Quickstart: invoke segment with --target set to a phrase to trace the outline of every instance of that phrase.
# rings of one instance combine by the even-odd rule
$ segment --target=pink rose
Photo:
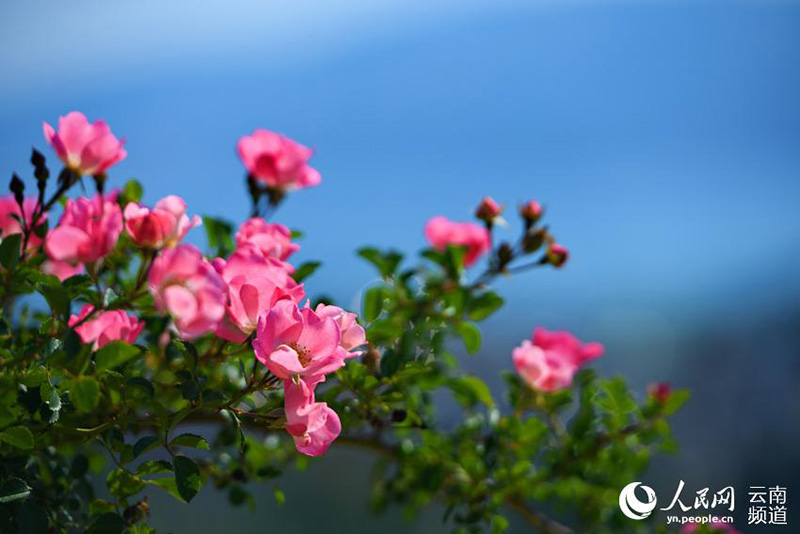
[[[124,208],[125,227],[127,232],[136,244],[142,247],[157,249],[176,246],[191,228],[202,224],[201,218],[196,215],[190,219],[186,214],[187,205],[184,200],[177,196],[167,196],[159,201],[152,210],[133,202],[128,203]]]
[[[335,411],[328,407],[326,403],[315,402],[313,390],[301,378],[296,383],[292,380],[284,380],[285,408],[286,422],[285,429],[292,436],[298,451],[309,456],[320,456],[324,454],[330,445],[341,433],[341,422]]]
[[[249,245],[263,255],[276,258],[285,261],[292,254],[300,249],[299,245],[291,242],[291,232],[287,227],[281,224],[267,223],[263,218],[253,217],[241,225],[236,235],[236,244],[239,249]]]
[[[283,190],[298,189],[318,185],[321,180],[319,173],[306,164],[312,155],[312,150],[280,134],[262,129],[256,129],[251,136],[245,136],[240,139],[238,145],[238,151],[241,159],[250,174],[255,178],[271,188]]]
[[[601,356],[603,352],[603,346],[597,343],[582,344],[573,336],[566,332],[550,332],[538,327],[534,332],[532,339],[523,341],[522,345],[514,349],[512,353],[512,360],[517,371],[526,383],[533,388],[541,391],[550,392],[565,388],[569,386],[575,373],[579,367],[592,360]]]
[[[328,317],[321,317],[309,308],[298,309],[297,305],[289,300],[279,300],[258,324],[256,337],[253,343],[256,356],[275,375],[284,379],[303,377],[312,389],[320,381],[328,374],[343,366],[347,353],[340,345],[341,335],[339,327],[335,321]]]
[[[149,288],[154,297],[157,309],[168,312],[174,319],[177,330],[188,339],[216,330],[225,313],[227,296],[225,283],[213,267],[193,245],[182,244],[174,248],[164,250],[153,262],[149,275]]]
[[[90,124],[85,116],[79,112],[70,112],[65,116],[59,118],[58,129],[57,133],[47,122],[43,123],[44,135],[47,141],[55,151],[65,165],[84,175],[96,175],[104,173],[107,169],[124,159],[127,154],[123,148],[124,140],[118,140],[112,133],[109,127],[104,121],[100,120]]]
[[[481,202],[478,206],[475,213],[476,218],[487,221],[492,221],[501,215],[503,210],[501,206],[493,199],[487,196],[483,198]]]
[[[44,273],[58,277],[62,281],[63,281],[70,277],[84,272],[84,266],[81,264],[73,265],[67,262],[51,260],[46,260],[42,265],[42,269]]]
[[[339,307],[320,303],[316,306],[315,313],[320,317],[328,317],[334,320],[339,327],[341,335],[340,346],[346,351],[348,351],[348,357],[353,357],[361,355],[362,351],[349,352],[356,348],[366,344],[366,337],[364,328],[357,323],[357,314],[348,312]]]
[[[0,237],[4,238],[10,235],[17,234],[22,234],[23,230],[18,221],[13,216],[22,218],[22,214],[18,205],[13,195],[0,197]],[[32,217],[37,205],[37,197],[28,197],[23,200],[24,219],[29,226],[32,224]],[[31,230],[28,243],[28,250],[38,247],[43,241]],[[37,225],[43,224],[46,220],[47,214],[43,214],[37,221]]]
[[[66,262],[74,267],[80,264],[91,264],[105,257],[115,245],[123,227],[122,213],[113,196],[103,197],[96,195],[90,199],[84,197],[68,200],[58,226],[47,235],[45,242],[45,250],[49,259],[58,262]]]
[[[146,324],[121,310],[114,310],[100,313],[76,327],[75,330],[84,344],[93,343],[93,350],[97,350],[111,342],[121,340],[130,343],[134,343]],[[93,311],[94,307],[89,304],[85,304],[78,315],[71,315],[68,326],[73,326],[80,322]]]
[[[443,251],[449,245],[454,245],[466,247],[465,266],[469,266],[473,264],[484,254],[491,249],[491,243],[489,232],[481,226],[473,223],[461,223],[453,222],[444,217],[438,216],[429,220],[425,227],[425,235],[430,244],[438,250]]]

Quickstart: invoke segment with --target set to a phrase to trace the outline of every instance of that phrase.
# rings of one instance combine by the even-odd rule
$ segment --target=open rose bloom
[[[96,175],[105,173],[107,169],[124,159],[127,154],[123,148],[124,140],[119,140],[111,131],[109,127],[104,121],[100,120],[90,124],[85,115],[79,112],[71,112],[64,116],[59,118],[57,131],[47,123],[43,124],[44,135],[47,141],[65,165],[84,175]]]
[[[320,456],[325,453],[330,445],[341,433],[341,422],[335,411],[328,407],[326,403],[316,402],[313,389],[303,380],[285,380],[284,384],[286,424],[285,429],[292,437],[299,452],[311,456]]]
[[[149,288],[154,298],[157,309],[167,312],[173,317],[177,330],[185,337],[190,339],[205,333],[215,331],[225,314],[227,295],[225,283],[213,267],[193,245],[180,245],[174,248],[164,250],[153,262],[149,276]]]
[[[321,180],[319,173],[307,164],[313,153],[312,150],[280,134],[262,129],[257,129],[249,136],[242,137],[238,144],[238,152],[241,159],[251,176],[268,187],[285,191],[318,185]]]
[[[143,247],[154,249],[176,246],[185,236],[190,229],[201,224],[201,219],[196,215],[190,219],[186,214],[187,206],[184,200],[177,196],[172,195],[162,199],[151,209],[132,202],[127,204],[124,209],[125,229],[136,244]]]
[[[551,392],[568,387],[571,383],[575,372],[586,363],[601,356],[603,352],[603,346],[597,343],[582,343],[576,338],[567,332],[550,332],[538,327],[534,332],[532,339],[523,341],[522,345],[514,349],[512,353],[513,363],[518,373],[527,384],[534,389],[545,392]]]
[[[106,311],[96,314],[91,319],[85,320],[95,309],[92,305],[86,303],[78,315],[72,315],[69,321],[69,325],[75,328],[75,332],[79,335],[83,343],[87,344],[91,343],[94,350],[98,350],[109,343],[120,340],[130,343],[134,343],[146,324],[121,310]]]
[[[464,223],[453,222],[444,217],[438,216],[429,220],[425,227],[425,235],[430,244],[437,250],[442,251],[449,245],[461,246],[466,248],[466,254],[464,260],[464,265],[469,266],[473,264],[483,255],[491,249],[491,239],[487,229],[477,224],[464,222]]]
[[[114,196],[110,195],[103,197],[96,195],[91,198],[80,198],[68,200],[58,226],[49,232],[45,241],[45,251],[50,261],[69,265],[74,269],[86,264],[93,264],[107,255],[115,245],[123,227],[122,214]]]
[[[251,247],[259,253],[265,256],[272,257],[285,261],[295,252],[300,249],[299,245],[292,243],[290,230],[285,226],[281,224],[269,223],[259,217],[253,217],[245,222],[239,229],[236,235],[236,244],[238,248]]]

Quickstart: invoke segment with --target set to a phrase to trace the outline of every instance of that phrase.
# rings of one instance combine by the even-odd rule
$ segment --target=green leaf
[[[462,322],[456,326],[456,330],[464,342],[466,348],[469,353],[475,353],[481,348],[481,334],[479,329],[474,324],[466,322]]]
[[[493,292],[489,291],[471,300],[469,304],[469,316],[471,320],[480,321],[488,317],[500,308],[504,303],[503,298]]]
[[[145,487],[145,483],[140,479],[124,469],[117,469],[107,474],[107,485],[110,492],[115,496],[119,498],[123,498],[128,497],[137,493]]]
[[[0,503],[7,503],[27,498],[30,495],[31,489],[26,482],[18,478],[12,477],[0,481]]]
[[[142,351],[139,347],[132,345],[120,340],[116,340],[106,345],[97,351],[95,356],[96,366],[99,372],[115,368],[123,364],[142,353]]]
[[[144,391],[152,398],[155,396],[155,389],[150,381],[143,377],[134,377],[128,380],[127,385],[133,388],[138,388]]]
[[[394,274],[403,258],[402,254],[394,250],[390,250],[386,252],[382,252],[373,247],[363,247],[357,251],[358,255],[374,265],[383,277],[390,277]]]
[[[93,522],[88,531],[88,534],[122,534],[125,530],[125,522],[119,514],[112,512],[107,512],[97,517]]]
[[[285,502],[285,496],[284,492],[280,489],[279,488],[275,488],[273,493],[276,501],[278,505],[283,505]]]
[[[662,414],[669,416],[673,414],[685,404],[691,397],[689,390],[683,389],[672,391],[662,408]]]
[[[185,456],[179,455],[173,458],[173,465],[175,469],[175,477],[178,493],[184,501],[189,502],[193,499],[202,486],[202,479],[197,464],[191,459]]]
[[[170,447],[177,446],[181,446],[190,447],[203,450],[210,450],[209,444],[203,437],[189,433],[185,433],[171,440]]]
[[[35,443],[33,434],[31,432],[28,428],[20,426],[16,426],[7,429],[0,433],[0,441],[1,441],[20,449],[27,450],[32,449]]]
[[[54,315],[66,316],[69,312],[70,300],[70,294],[66,287],[62,285],[46,285],[40,284],[38,289],[39,293],[43,295]]]
[[[214,251],[216,256],[227,256],[230,252],[234,250],[234,244],[232,236],[233,232],[233,226],[229,223],[223,220],[208,216],[202,216],[203,222],[209,247]]]
[[[295,281],[299,283],[314,273],[323,263],[319,261],[311,261],[301,264],[295,271],[292,275]]]
[[[381,313],[383,305],[385,291],[383,287],[374,287],[367,291],[364,296],[363,311],[362,315],[365,321],[374,321]]]
[[[165,460],[149,460],[141,463],[136,470],[136,475],[140,477],[144,476],[169,473],[173,472],[173,467],[171,463]]]
[[[22,238],[22,234],[13,234],[3,238],[0,244],[0,263],[5,268],[9,270],[16,266],[20,257],[20,254]]]
[[[145,436],[140,438],[139,438],[133,446],[132,452],[133,454],[133,459],[148,451],[153,449],[157,444],[160,440],[155,436]]]
[[[148,480],[148,483],[159,487],[180,501],[187,502],[181,495],[178,489],[175,477],[169,476],[150,480]]]
[[[128,180],[124,186],[119,201],[120,205],[124,208],[127,203],[132,202],[140,202],[143,195],[143,186],[136,180]]]
[[[87,413],[95,410],[99,403],[100,397],[100,387],[97,381],[90,377],[78,377],[73,382],[69,392],[72,403],[78,411]]]
[[[469,376],[450,379],[447,384],[450,389],[454,392],[459,403],[465,406],[471,407],[480,402],[490,407],[494,406],[494,401],[487,385],[480,378]]]

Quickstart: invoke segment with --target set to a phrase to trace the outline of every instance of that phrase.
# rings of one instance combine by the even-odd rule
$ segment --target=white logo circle
[[[619,506],[624,515],[635,520],[641,520],[647,518],[655,508],[657,501],[655,491],[650,487],[643,485],[639,482],[632,482],[622,489],[619,496]],[[646,502],[642,502],[636,497],[635,492],[636,488],[640,485],[646,496]]]

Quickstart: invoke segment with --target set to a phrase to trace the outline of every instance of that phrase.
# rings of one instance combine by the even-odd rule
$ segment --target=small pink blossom
[[[292,437],[298,451],[309,456],[321,456],[326,452],[330,445],[341,433],[341,422],[335,411],[328,407],[326,403],[315,401],[313,389],[308,386],[304,380],[300,379],[296,381],[290,380],[284,380],[285,407],[286,423],[285,428]]]
[[[84,344],[92,343],[93,350],[97,350],[111,342],[121,340],[130,343],[134,343],[146,324],[121,310],[103,311],[74,328]],[[69,321],[69,326],[74,326],[90,314],[95,308],[90,304],[85,304],[78,315],[72,315]]]
[[[152,210],[133,202],[128,203],[124,210],[125,227],[127,232],[136,244],[142,247],[157,249],[176,246],[191,228],[202,224],[200,217],[196,215],[190,219],[186,214],[187,205],[183,199],[177,196],[167,196],[156,203]]]
[[[484,254],[491,249],[491,243],[489,232],[481,226],[473,223],[461,223],[453,222],[444,217],[438,216],[429,220],[425,227],[425,236],[432,246],[438,250],[443,251],[449,245],[453,245],[466,247],[466,255],[464,261],[465,267],[473,264]]]
[[[492,221],[501,215],[503,211],[502,207],[493,199],[487,196],[483,198],[481,202],[476,209],[475,214],[476,218],[486,221]]]
[[[269,223],[259,217],[253,217],[242,224],[236,235],[236,246],[241,248],[249,245],[263,255],[276,258],[285,261],[295,252],[300,249],[299,245],[292,243],[290,230],[285,226],[281,224]]]
[[[567,248],[557,243],[552,243],[547,247],[546,256],[550,264],[558,268],[563,266],[569,260],[569,252]]]
[[[538,327],[534,332],[531,340],[526,340],[512,352],[512,360],[517,371],[526,383],[533,388],[541,391],[550,392],[565,388],[569,386],[576,371],[580,367],[588,362],[601,356],[603,352],[603,346],[597,343],[582,344],[579,340],[567,332],[550,332]]]
[[[59,119],[57,132],[47,122],[43,123],[44,135],[47,141],[55,151],[65,165],[84,175],[96,175],[104,173],[107,169],[124,159],[127,154],[123,148],[124,140],[118,140],[104,121],[100,120],[90,124],[85,116],[79,112],[71,112]]]
[[[49,259],[58,262],[66,262],[74,267],[80,264],[91,264],[105,257],[115,245],[123,227],[122,213],[113,196],[102,197],[96,194],[92,199],[83,197],[68,200],[58,226],[47,235],[45,242],[45,250]]]
[[[525,203],[520,209],[520,214],[527,222],[534,223],[540,219],[543,213],[543,209],[540,203],[536,200],[532,200]]]
[[[253,343],[256,356],[275,376],[285,379],[302,376],[312,388],[328,374],[343,366],[347,353],[340,345],[341,337],[340,329],[336,321],[328,317],[321,317],[309,308],[299,309],[296,304],[289,300],[279,300],[259,322],[256,337]]]
[[[271,188],[282,190],[300,189],[306,187],[318,185],[321,180],[319,173],[307,164],[312,155],[312,150],[280,134],[262,129],[257,129],[249,136],[245,136],[240,139],[238,145],[239,156],[250,174],[255,178]]]
[[[23,230],[15,216],[22,219],[22,214],[20,208],[13,195],[9,195],[0,197],[0,237],[4,238],[10,235],[17,234],[22,234]],[[32,223],[33,213],[37,205],[37,197],[26,197],[23,202],[24,219],[29,227]],[[31,230],[28,243],[28,250],[38,247],[43,241]],[[37,219],[37,226],[43,224],[46,220],[47,214],[45,213]]]
[[[193,245],[183,244],[173,248],[164,250],[153,262],[149,275],[149,288],[154,297],[157,309],[168,312],[174,319],[177,330],[185,337],[190,339],[202,334],[216,330],[225,313],[227,295],[225,283],[213,267]]]
[[[328,317],[334,320],[339,327],[341,335],[340,345],[346,351],[348,351],[348,357],[352,357],[361,355],[362,351],[351,352],[356,348],[366,344],[366,337],[364,328],[357,321],[357,314],[348,312],[337,306],[320,303],[316,306],[315,313],[321,317]]]

